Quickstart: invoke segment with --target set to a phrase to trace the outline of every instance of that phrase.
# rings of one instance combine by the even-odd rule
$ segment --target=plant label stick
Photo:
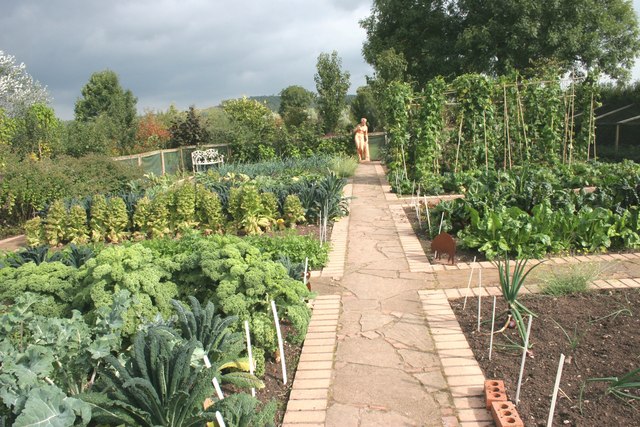
[[[305,265],[304,269],[303,282],[306,287],[307,284],[307,280],[308,262],[308,257],[306,257],[305,260]]]
[[[475,267],[475,265],[476,257],[474,256],[473,264],[472,265],[471,270],[468,281],[467,289],[464,300],[463,305],[463,311],[465,310],[466,306],[467,299],[470,293],[470,286]]]
[[[216,415],[215,413],[216,419],[220,427],[226,427],[225,423],[224,422],[223,418],[220,412],[218,411],[216,411]]]
[[[215,376],[212,380],[212,382],[218,398],[219,400],[223,400],[224,398],[224,396],[219,384],[219,383],[216,377]]]
[[[431,227],[430,214],[427,200],[426,195],[424,198],[426,213],[428,225],[429,232],[429,236],[432,237]]]
[[[481,292],[482,288],[481,285],[482,273],[481,275],[482,271],[480,268],[479,273],[478,296],[478,305],[477,326],[477,331],[480,332],[481,316]]]
[[[244,325],[246,337],[249,362],[249,370],[251,375],[255,374],[254,373],[254,364],[252,354],[252,349],[250,335],[249,324],[247,320],[245,320]],[[252,396],[255,397],[255,388],[252,387],[251,392],[252,392]]]
[[[494,294],[493,301],[492,316],[491,327],[490,344],[488,360],[491,361],[492,355],[493,338],[495,323],[495,317],[496,301],[496,297]]]
[[[531,329],[532,317],[530,314],[529,317],[525,339],[521,364],[517,386],[515,401],[516,406],[519,402],[519,398],[522,380],[528,347],[530,331]]]
[[[550,410],[548,417],[547,423],[547,427],[551,427],[555,410],[556,401],[563,369],[565,359],[565,355],[561,354],[554,386],[551,403]]]
[[[444,217],[444,213],[446,212],[442,212],[441,219],[439,227],[439,230],[438,234],[440,234],[442,233],[442,229]],[[438,252],[436,250],[434,253],[434,261],[437,257]]]
[[[274,321],[275,323],[278,341],[279,349],[281,357],[281,362],[283,374],[283,383],[287,385],[287,377],[285,357],[283,346],[283,341],[280,326],[279,320],[276,308],[275,301],[271,300],[271,305],[274,317]]]
[[[211,364],[209,359],[207,355],[205,354],[203,357],[204,363],[206,368],[211,368]]]

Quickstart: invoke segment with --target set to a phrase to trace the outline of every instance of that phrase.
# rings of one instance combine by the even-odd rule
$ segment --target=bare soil
[[[280,360],[273,358],[265,362],[265,374],[262,379],[265,384],[265,389],[257,390],[256,396],[261,402],[266,403],[273,399],[277,401],[278,408],[276,414],[276,425],[281,427],[296,371],[302,346],[294,344],[285,340],[284,345],[284,349],[288,380],[286,385],[283,381],[282,369]],[[281,325],[284,337],[293,332],[288,324],[283,323]]]
[[[566,356],[554,418],[553,426],[640,426],[640,400],[620,399],[607,392],[607,384],[603,382],[592,382],[587,379],[602,377],[620,377],[640,367],[640,289],[599,291],[560,297],[537,295],[526,295],[518,299],[538,316],[533,319],[530,340],[532,346],[527,358],[522,383],[518,411],[526,426],[546,426],[553,387],[561,353]],[[505,346],[520,342],[516,328],[494,335],[494,347],[491,361],[488,360],[492,303],[488,298],[483,298],[481,314],[481,332],[477,332],[477,299],[467,301],[466,311],[462,311],[463,299],[453,300],[451,304],[476,358],[487,379],[504,379],[509,399],[514,402],[522,352]],[[498,296],[496,323],[496,331],[506,322],[506,303]],[[626,388],[628,392],[640,397],[640,389]]]

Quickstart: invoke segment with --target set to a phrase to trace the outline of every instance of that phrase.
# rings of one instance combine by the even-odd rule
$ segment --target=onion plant
[[[518,295],[528,275],[539,263],[526,270],[527,259],[516,260],[515,266],[511,272],[510,261],[505,255],[504,261],[498,260],[496,264],[498,268],[501,289],[502,295],[508,305],[508,312],[509,316],[503,330],[508,326],[512,319],[515,323],[519,333],[524,342],[526,331],[526,327],[522,313],[530,314],[535,317],[535,314],[532,312],[518,300]]]
[[[627,399],[631,399],[640,400],[640,368],[631,371],[621,377],[590,378],[586,381],[593,382],[608,382],[609,384],[606,390],[606,394],[613,394],[614,396],[624,400]],[[636,391],[636,393],[632,393],[632,389]]]

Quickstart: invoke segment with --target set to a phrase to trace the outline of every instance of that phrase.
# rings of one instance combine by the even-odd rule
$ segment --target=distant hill
[[[267,96],[250,96],[249,99],[255,100],[261,103],[266,104],[267,107],[274,112],[278,112],[280,105],[280,96],[276,95],[271,95]]]

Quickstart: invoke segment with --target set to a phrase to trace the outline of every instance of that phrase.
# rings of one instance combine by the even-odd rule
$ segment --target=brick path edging
[[[339,280],[344,274],[344,269],[346,260],[349,219],[349,215],[345,215],[333,224],[331,235],[331,248],[329,254],[329,260],[326,266],[320,271],[315,271],[311,272],[311,277],[327,277]],[[353,196],[353,183],[348,183],[343,190],[343,196],[349,199]]]
[[[341,295],[324,295],[316,298],[313,302],[313,311],[307,334],[304,342],[282,425],[284,427],[317,427],[324,426],[326,417],[328,397],[331,380],[337,340],[337,329],[341,306]]]
[[[468,289],[462,288],[418,291],[427,323],[433,337],[436,348],[460,423],[460,427],[482,427],[495,425],[491,413],[486,408],[486,403],[484,397],[484,385],[485,377],[477,362],[459,325],[448,300],[467,296],[471,297],[501,295],[500,287],[493,287],[477,288],[473,287]],[[640,288],[640,277],[631,279],[621,279],[597,280],[589,287],[594,290],[605,289]],[[524,286],[520,292],[524,293],[539,293],[540,287],[535,286]]]

